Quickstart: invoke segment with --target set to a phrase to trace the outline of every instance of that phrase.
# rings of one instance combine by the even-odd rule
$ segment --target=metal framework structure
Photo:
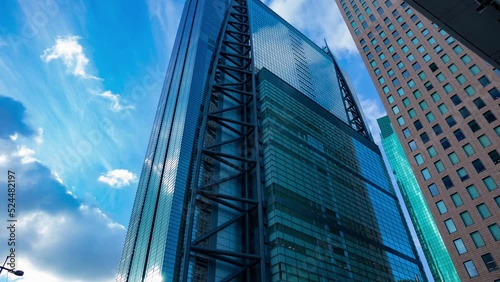
[[[364,121],[358,106],[347,82],[333,54],[329,48],[325,39],[325,46],[323,49],[331,58],[333,61],[335,70],[341,91],[345,109],[347,113],[349,125],[360,134],[366,138],[371,140],[370,134],[366,127],[366,123]]]
[[[180,281],[215,281],[237,281],[267,281],[265,241],[265,220],[261,170],[261,155],[259,135],[258,101],[254,68],[251,32],[249,22],[247,0],[233,0],[227,14],[221,31],[204,106],[193,168],[193,179],[188,207],[183,261],[181,265]]]

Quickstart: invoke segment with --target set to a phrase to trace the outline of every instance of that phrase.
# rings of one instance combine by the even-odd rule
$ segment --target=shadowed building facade
[[[258,0],[218,1],[191,0],[186,2],[155,120],[139,184],[116,281],[417,281],[426,281],[423,272],[377,146],[373,143],[349,84],[328,48],[320,48]]]
[[[500,174],[499,170],[500,156],[498,148],[500,141],[500,73],[471,51],[459,43],[444,30],[421,15],[403,1],[395,0],[378,0],[360,1],[336,0],[337,3],[372,78],[414,174],[461,281],[498,281],[500,273],[497,263],[500,259]],[[440,5],[447,1],[439,1]]]

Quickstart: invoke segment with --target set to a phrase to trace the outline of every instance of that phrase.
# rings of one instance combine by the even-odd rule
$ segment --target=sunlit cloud
[[[17,152],[16,152],[11,155],[22,158],[21,159],[21,163],[23,164],[30,163],[36,161],[36,159],[32,156],[36,153],[35,152],[34,150],[24,146],[20,146]]]
[[[114,94],[110,91],[109,90],[98,94],[97,95],[111,102],[110,109],[115,112],[119,112],[120,111],[134,109],[135,107],[131,105],[123,105],[121,101],[121,96],[118,94]]]
[[[106,184],[114,188],[120,188],[124,186],[127,186],[137,181],[137,176],[133,173],[125,169],[114,169],[116,170],[111,170],[100,176],[99,175],[98,181]]]
[[[69,72],[76,76],[88,79],[101,79],[89,74],[87,69],[89,60],[84,53],[83,48],[78,41],[81,37],[73,36],[67,36],[65,37],[58,37],[55,44],[51,47],[46,49],[41,56],[42,60],[47,63],[53,60],[60,59],[64,64]]]

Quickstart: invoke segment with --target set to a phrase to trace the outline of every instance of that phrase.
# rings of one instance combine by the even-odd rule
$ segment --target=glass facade
[[[414,175],[409,162],[404,153],[404,151],[391,124],[388,115],[377,120],[381,131],[381,142],[399,187],[423,250],[432,274],[435,281],[460,281],[459,277],[433,218],[427,203]],[[449,211],[444,201],[438,201],[436,204],[440,214],[444,214]]]
[[[254,70],[258,77],[259,109],[260,113],[259,130],[262,143],[262,164],[266,212],[266,256],[270,258],[266,270],[270,281],[372,281],[426,280],[377,147],[372,141],[360,135],[347,124],[347,116],[332,58],[324,51],[287,23],[258,0],[251,0],[247,2],[252,40]],[[227,220],[233,214],[207,202],[207,208],[189,215],[189,200],[196,170],[221,178],[230,175],[219,166],[196,166],[197,145],[205,116],[202,109],[229,102],[210,100],[209,106],[203,105],[212,84],[211,77],[221,35],[230,1],[188,0],[185,6],[161,96],[139,183],[116,281],[176,281],[182,277],[191,281],[218,281],[231,276],[235,269],[222,260],[212,260],[210,256],[199,256],[183,264],[189,237],[189,218],[194,217],[193,234],[198,234],[215,223]],[[240,252],[243,248],[241,239],[252,235],[243,233],[243,226],[231,225],[206,244],[228,252]],[[237,180],[217,184],[217,193],[239,198]],[[231,132],[214,130],[205,136],[230,140]],[[235,144],[223,148],[227,154],[241,149]],[[239,209],[229,200],[223,204]],[[217,127],[208,123],[207,132]],[[186,268],[189,274],[185,278],[182,273]],[[242,277],[238,281],[250,281]]]

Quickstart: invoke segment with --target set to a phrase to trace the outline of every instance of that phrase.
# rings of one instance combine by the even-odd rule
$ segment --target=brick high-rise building
[[[472,52],[454,40],[451,36],[401,1],[380,0],[359,1],[337,0],[338,5],[378,91],[406,155],[454,264],[462,281],[500,281],[500,271],[496,263],[500,261],[500,190],[499,155],[500,119],[499,103],[500,91],[500,73]]]

